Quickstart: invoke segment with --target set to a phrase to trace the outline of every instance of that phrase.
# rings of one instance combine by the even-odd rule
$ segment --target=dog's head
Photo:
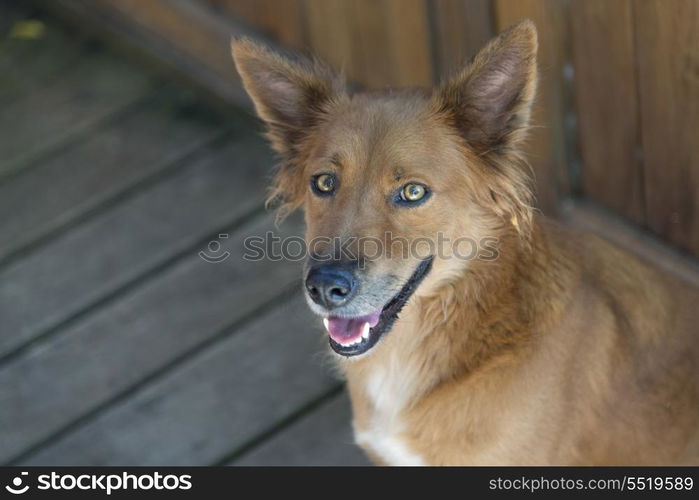
[[[518,149],[527,129],[536,85],[536,32],[532,22],[523,21],[494,39],[461,71],[436,89],[387,91],[376,93],[350,93],[340,77],[319,61],[289,61],[248,40],[233,41],[232,49],[237,68],[261,118],[267,123],[269,140],[281,158],[272,192],[283,214],[301,206],[305,211],[309,256],[305,271],[305,292],[311,309],[323,317],[333,350],[345,357],[366,353],[390,330],[400,310],[413,295],[428,294],[445,281],[455,279],[484,255],[484,242],[515,230],[525,240],[531,223],[531,189]]]

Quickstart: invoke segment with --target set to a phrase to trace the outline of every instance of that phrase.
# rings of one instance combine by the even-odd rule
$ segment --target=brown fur
[[[570,232],[534,212],[528,170],[519,149],[526,133],[536,86],[536,32],[532,23],[523,21],[495,39],[457,75],[433,91],[407,90],[349,95],[340,79],[319,62],[290,62],[245,39],[233,43],[233,57],[260,116],[267,122],[271,143],[282,159],[272,193],[284,212],[304,207],[308,236],[398,236],[434,239],[438,231],[450,237],[498,238],[499,258],[494,261],[439,258],[382,342],[363,357],[338,360],[353,401],[355,431],[361,436],[382,414],[369,388],[377,373],[406,375],[406,399],[389,418],[390,430],[405,447],[427,464],[654,464],[699,463],[699,344],[696,309],[699,299],[696,291],[666,277],[622,251],[594,237]],[[391,285],[405,281],[416,267],[416,258],[400,259],[388,254],[370,265],[363,277],[368,284],[392,277]],[[421,207],[407,209],[387,204],[387,193],[407,181],[421,181],[432,188],[435,196]],[[341,184],[333,199],[317,199],[308,188],[310,176],[327,170],[337,174]],[[362,444],[378,464],[385,461],[370,441]]]

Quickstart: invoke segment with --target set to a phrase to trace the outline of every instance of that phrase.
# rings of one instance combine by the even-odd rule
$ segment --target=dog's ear
[[[344,80],[319,61],[302,60],[290,61],[247,39],[237,39],[231,45],[233,58],[246,90],[253,100],[257,113],[266,123],[271,145],[281,156],[268,199],[268,204],[278,205],[278,217],[283,217],[302,204],[306,186],[299,174],[299,146],[305,137],[330,109],[333,104],[343,99],[346,95]]]
[[[513,26],[489,42],[460,73],[442,85],[437,91],[438,105],[468,144],[477,150],[485,152],[508,150],[516,147],[523,137],[528,126],[531,108],[536,89],[537,75],[536,67],[537,35],[535,25],[526,19]]]
[[[344,82],[330,68],[318,61],[301,60],[293,62],[274,53],[262,46],[246,39],[234,39],[231,44],[233,58],[245,88],[252,99],[258,114],[267,124],[272,147],[286,159],[294,154],[299,142],[329,106],[345,93]]]

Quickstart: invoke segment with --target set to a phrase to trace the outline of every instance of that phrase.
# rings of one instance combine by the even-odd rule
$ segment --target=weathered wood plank
[[[0,271],[0,330],[0,356],[13,350],[128,283],[164,261],[194,245],[203,238],[262,205],[267,174],[271,161],[267,146],[251,132],[246,136],[231,138],[239,141],[216,151],[207,149],[202,152],[203,158],[179,170],[172,176],[145,191],[136,193],[113,208],[83,223]]]
[[[391,81],[383,83],[395,86],[430,86],[434,79],[433,63],[431,59],[431,42],[426,4],[425,0],[385,0],[384,17],[386,23],[385,30],[388,38],[387,42],[388,52],[382,56],[386,58],[380,63],[384,65],[389,64],[391,68]]]
[[[218,33],[206,32],[198,22],[204,20],[186,16],[188,6],[191,2],[156,0],[145,2],[138,0],[97,0],[98,7],[110,12],[121,14],[146,29],[158,33],[166,38],[171,44],[177,44],[191,55],[204,60],[209,67],[228,72],[233,77],[234,71],[230,51],[230,45],[217,37]],[[190,14],[194,15],[199,11],[191,11]]]
[[[57,153],[26,173],[0,185],[0,213],[13,216],[0,218],[0,260],[13,250],[20,249],[39,238],[54,231],[82,214],[192,152],[222,133],[222,120],[198,111],[191,103],[191,96],[171,89],[159,88],[155,96],[142,107],[103,129]]]
[[[36,15],[36,9],[28,2],[16,2],[2,1],[0,4],[0,40],[5,40],[7,35],[9,35],[16,22],[31,18]],[[4,55],[4,54],[0,56],[1,61]]]
[[[435,45],[436,64],[438,68],[437,80],[441,80],[446,76],[459,70],[461,66],[481,48],[485,45],[494,34],[492,4],[491,0],[431,0],[429,4],[434,19],[433,34]]]
[[[355,445],[351,423],[351,410],[348,396],[343,393],[280,432],[238,459],[233,461],[230,465],[260,466],[364,466],[372,465],[360,448]]]
[[[222,247],[217,256],[230,251],[230,257],[219,264],[206,262],[195,253],[137,289],[32,348],[0,369],[0,443],[0,461],[5,460],[50,435],[77,418],[152,374],[195,347],[212,339],[223,329],[288,290],[300,277],[300,265],[294,262],[269,260],[254,262],[243,260],[244,239],[252,235],[263,235],[274,228],[272,215],[262,215],[239,228],[226,239],[221,239]],[[288,222],[275,232],[280,237],[299,234],[299,223]],[[34,397],[38,388],[44,388],[40,397]]]
[[[692,0],[678,0],[671,2],[649,0],[634,2],[633,7],[636,32],[643,151],[644,155],[645,197],[648,226],[655,232],[682,249],[699,257],[699,31],[699,2]]]
[[[563,68],[567,55],[567,46],[565,16],[565,4],[556,0],[495,0],[496,21],[498,30],[503,30],[522,19],[529,18],[536,24],[539,40],[538,64],[539,68],[539,87],[532,115],[532,127],[525,149],[527,156],[536,176],[537,198],[537,206],[548,213],[557,213],[560,199],[568,192],[567,162],[564,135]]]
[[[309,400],[319,397],[336,383],[315,354],[327,348],[323,336],[319,334],[318,321],[309,321],[310,315],[302,299],[298,297],[208,348],[173,371],[143,388],[132,397],[117,405],[22,463],[62,465],[72,464],[189,465],[215,463],[231,450],[271,427]],[[208,300],[217,300],[213,294]]]
[[[611,2],[604,0],[573,0],[570,9],[570,20],[572,28],[572,45],[575,69],[576,101],[579,130],[579,140],[582,169],[581,177],[583,194],[588,198],[596,201],[637,223],[644,223],[642,175],[639,153],[639,116],[637,102],[638,96],[634,64],[635,60],[630,0],[619,0]]]
[[[306,0],[306,26],[308,43],[313,53],[336,68],[340,68],[352,79],[358,81],[361,76],[360,57],[357,53],[359,49],[357,45],[353,43],[353,34],[351,25],[346,21],[350,13],[350,5],[342,0]]]
[[[0,102],[5,103],[17,98],[18,95],[47,84],[53,77],[76,60],[85,48],[82,37],[74,33],[68,34],[65,30],[46,20],[44,16],[35,12],[27,3],[3,2],[0,6],[0,76]],[[21,27],[30,25],[35,29],[34,33],[27,32],[21,35]]]
[[[28,45],[24,42],[30,42],[35,41],[36,30],[32,33],[28,33],[26,29],[24,33],[18,33],[18,25],[28,20],[34,20],[36,17],[35,9],[32,9],[29,3],[11,2],[0,2],[0,68],[7,70],[10,66],[8,63],[14,59],[16,53]],[[38,31],[44,31],[40,28],[45,28],[45,26],[41,26]],[[0,81],[5,77],[2,74]]]
[[[388,41],[387,24],[385,16],[385,1],[357,0],[353,2],[347,2],[347,17],[335,18],[335,23],[348,23],[351,36],[350,43],[356,47],[353,52],[352,63],[352,71],[356,73],[358,82],[371,89],[381,89],[395,84],[395,79],[392,63],[387,57],[390,51]]]
[[[303,0],[208,0],[208,2],[220,9],[227,12],[259,30],[272,39],[298,50],[306,50],[305,40]]]
[[[0,179],[15,172],[75,135],[94,126],[107,117],[143,96],[153,84],[149,77],[126,63],[99,50],[93,57],[86,57],[48,85],[22,95],[20,99],[10,102],[0,109],[0,130],[12,130],[11,134],[0,134]]]
[[[350,78],[371,88],[381,88],[393,86],[431,85],[433,77],[427,12],[424,0],[358,0],[351,2],[320,0],[310,0],[306,2],[308,38],[312,51],[337,68],[342,68]]]
[[[240,23],[223,16],[213,8],[197,0],[152,0],[145,2],[138,0],[43,0],[41,4],[83,29],[89,29],[92,33],[115,40],[128,48],[149,55],[161,66],[167,66],[204,88],[219,98],[236,105],[251,107],[250,102],[241,84],[230,55],[230,41],[232,36],[245,36],[258,37],[259,33]]]

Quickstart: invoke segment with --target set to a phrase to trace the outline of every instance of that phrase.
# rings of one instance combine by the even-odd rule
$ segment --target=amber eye
[[[316,176],[312,180],[312,186],[316,192],[321,195],[328,195],[332,194],[335,190],[337,186],[337,179],[331,174],[321,174]]]
[[[400,194],[403,201],[410,202],[416,202],[424,198],[427,192],[425,185],[414,183],[410,183],[405,185],[402,189]]]

